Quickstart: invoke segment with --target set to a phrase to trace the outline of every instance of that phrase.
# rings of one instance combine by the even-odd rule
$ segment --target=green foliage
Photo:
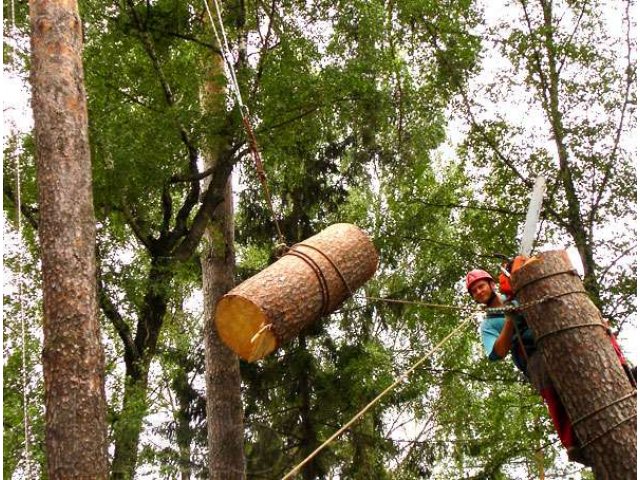
[[[44,449],[44,403],[43,380],[38,366],[42,345],[41,340],[42,316],[38,272],[33,258],[25,254],[26,246],[17,242],[14,231],[4,230],[3,235],[8,244],[3,253],[5,273],[5,290],[3,298],[3,456],[4,478],[12,478],[20,472],[25,476],[27,471],[46,479]],[[22,271],[22,297],[18,293],[19,271]],[[28,449],[25,440],[25,427],[28,432]],[[25,419],[25,401],[27,402]]]
[[[635,125],[635,75],[634,41],[629,35],[632,24],[628,2],[607,7],[601,3],[543,2],[535,5],[527,2],[513,2],[510,10],[513,21],[495,22],[484,29],[485,44],[497,44],[502,58],[509,61],[496,64],[489,79],[479,79],[479,94],[474,99],[465,94],[460,106],[469,128],[467,138],[458,151],[474,168],[468,172],[474,184],[481,185],[484,195],[516,211],[523,211],[533,177],[544,174],[549,185],[543,216],[545,221],[540,232],[539,245],[576,246],[580,252],[585,272],[585,286],[607,319],[614,324],[626,321],[633,310],[624,279],[635,277],[636,265],[631,252],[635,247],[635,192],[634,148],[629,135]],[[622,235],[609,235],[613,224],[629,225]],[[499,228],[479,233],[486,239],[499,234]],[[510,230],[506,238],[514,238]]]

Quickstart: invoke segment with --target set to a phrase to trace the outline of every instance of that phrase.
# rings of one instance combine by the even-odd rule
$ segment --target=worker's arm
[[[510,350],[512,345],[512,340],[514,332],[514,324],[511,317],[507,316],[506,320],[502,329],[500,333],[493,346],[493,351],[499,358],[504,358]]]

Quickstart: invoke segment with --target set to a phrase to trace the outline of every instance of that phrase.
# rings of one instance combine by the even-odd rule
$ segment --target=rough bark
[[[527,264],[513,275],[513,284],[521,304],[527,306],[524,311],[528,323],[535,335],[546,366],[572,422],[577,436],[593,466],[597,479],[622,480],[636,478],[637,467],[635,460],[637,452],[636,413],[637,405],[635,389],[631,386],[611,344],[600,313],[588,296],[565,251],[550,251],[540,255],[537,261]],[[530,302],[550,297],[536,304]]]
[[[243,358],[252,361],[261,358],[274,350],[279,345],[293,338],[322,315],[333,311],[354,291],[371,278],[377,269],[378,255],[371,241],[365,233],[352,224],[334,224],[316,235],[293,247],[287,254],[264,270],[233,289],[218,304],[215,321],[221,338]]]
[[[207,392],[207,415],[209,458],[209,478],[213,480],[240,480],[245,478],[243,409],[240,389],[241,381],[238,357],[219,338],[212,319],[217,301],[233,287],[235,262],[233,243],[233,218],[231,184],[228,182],[224,203],[217,208],[205,238],[205,246],[202,257],[204,304],[204,326]]]
[[[33,90],[32,101],[35,125],[37,174],[39,197],[39,234],[42,256],[44,323],[43,367],[45,390],[45,434],[48,478],[53,479],[106,478],[108,473],[106,403],[104,388],[104,360],[97,316],[95,244],[95,220],[93,208],[90,150],[88,136],[88,121],[82,62],[82,40],[81,23],[75,1],[49,1],[33,0],[28,4],[31,23],[32,81]]]

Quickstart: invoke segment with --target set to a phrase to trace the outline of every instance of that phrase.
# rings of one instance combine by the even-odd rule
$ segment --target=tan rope
[[[255,135],[249,119],[248,109],[245,106],[246,113],[242,120],[249,140],[249,143],[257,173],[262,186],[264,195],[274,223],[277,232],[279,243],[286,245],[286,241],[282,232],[273,204],[267,181],[267,177],[264,168],[261,155]]]
[[[420,301],[400,299],[395,299],[378,297],[361,295],[358,295],[353,297],[368,300],[389,303],[412,305],[420,306],[439,309],[459,310],[463,310],[467,311],[472,310],[475,312],[480,313],[486,312],[486,309],[477,308],[473,309],[468,306],[459,306],[447,304],[439,304]]]
[[[332,435],[301,462],[288,472],[281,480],[286,480],[293,477],[300,469],[312,459],[322,450],[351,426],[360,418],[374,405],[387,394],[406,379],[414,371],[429,358],[439,349],[452,337],[470,323],[472,316],[470,315],[456,328],[446,336],[436,345],[402,374],[390,385],[363,408],[347,423]]]

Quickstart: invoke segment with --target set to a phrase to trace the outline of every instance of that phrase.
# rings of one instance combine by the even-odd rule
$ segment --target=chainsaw
[[[492,254],[503,261],[500,267],[499,281],[500,291],[510,300],[514,298],[514,294],[511,282],[511,276],[523,266],[531,261],[530,255],[532,250],[545,192],[545,180],[543,176],[540,176],[536,179],[529,204],[522,236],[518,253],[514,258],[510,258],[505,255],[498,253]]]

